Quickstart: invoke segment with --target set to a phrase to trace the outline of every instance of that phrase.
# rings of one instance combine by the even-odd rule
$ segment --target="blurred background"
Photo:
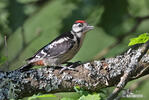
[[[91,25],[95,26],[95,29],[87,33],[83,46],[79,52],[71,61],[80,61],[84,62],[89,61],[96,59],[100,59],[104,58],[113,57],[122,53],[128,49],[129,38],[135,37],[145,32],[149,32],[149,27],[148,29],[149,21],[149,0],[0,0],[0,70],[7,71],[13,70],[18,68],[25,63],[25,59],[31,56],[39,49],[48,43],[56,37],[61,34],[65,32],[70,31],[71,27],[75,20],[82,19],[80,20],[85,20]],[[133,90],[138,92],[143,95],[143,98],[137,98],[140,100],[148,100],[149,97],[148,92],[149,85],[148,76],[129,83],[126,88],[129,88],[139,84],[139,88],[137,85]],[[128,98],[123,98],[123,100],[128,100]],[[65,92],[61,94],[66,95]],[[59,100],[58,98],[54,100]]]

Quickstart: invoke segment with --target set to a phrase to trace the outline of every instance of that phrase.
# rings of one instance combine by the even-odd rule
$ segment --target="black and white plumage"
[[[74,57],[79,50],[82,45],[82,43],[84,39],[86,32],[94,28],[92,27],[94,26],[89,26],[85,21],[81,20],[77,20],[73,25],[72,28],[73,29],[69,32],[62,34],[51,42],[36,52],[33,57],[28,58],[26,61],[27,61],[27,65],[23,66],[23,69],[28,68],[29,68],[35,65],[44,66],[58,66],[66,62]]]

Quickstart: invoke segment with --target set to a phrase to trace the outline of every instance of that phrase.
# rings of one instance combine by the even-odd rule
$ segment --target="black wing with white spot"
[[[75,42],[74,40],[73,42],[73,36],[69,33],[65,34],[64,34],[60,36],[54,40],[53,41],[42,48],[32,57],[26,60],[31,60],[35,58],[40,58],[49,57],[53,58],[51,57],[56,57],[66,53],[68,51],[74,46]]]
[[[65,40],[67,39],[63,40],[59,40],[54,42],[49,46],[48,46],[42,50],[45,52],[46,52],[48,57],[57,57],[64,54],[68,51],[73,47],[75,42],[69,39]]]

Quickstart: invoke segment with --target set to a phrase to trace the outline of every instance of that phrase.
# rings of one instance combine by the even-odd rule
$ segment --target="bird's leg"
[[[67,65],[65,66],[61,66],[62,68],[59,73],[61,73],[65,70],[72,70],[76,71],[74,68],[82,64],[81,63],[80,61],[76,62],[72,63],[74,62],[66,62]]]

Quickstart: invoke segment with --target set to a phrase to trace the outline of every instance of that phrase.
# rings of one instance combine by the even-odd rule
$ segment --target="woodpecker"
[[[31,57],[26,60],[27,62],[28,63],[19,69],[23,70],[27,70],[34,66],[62,66],[60,65],[64,64],[75,56],[80,49],[81,47],[85,36],[88,31],[93,29],[94,27],[89,25],[83,20],[77,20],[72,26],[72,27],[71,31],[67,32],[62,34],[39,50]]]

